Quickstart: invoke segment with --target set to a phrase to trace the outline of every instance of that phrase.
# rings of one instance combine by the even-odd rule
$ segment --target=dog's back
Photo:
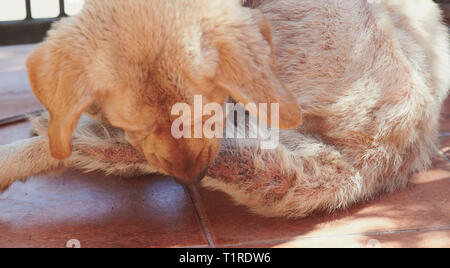
[[[263,152],[253,151],[256,156],[255,167],[263,177],[272,170],[281,170],[294,175],[275,182],[270,179],[259,178],[257,183],[267,186],[256,189],[210,180],[204,181],[207,186],[228,192],[236,200],[251,207],[260,214],[274,215],[302,216],[318,209],[333,210],[370,197],[381,192],[389,192],[405,186],[412,174],[427,169],[437,152],[437,137],[441,107],[450,87],[450,53],[447,27],[443,25],[439,7],[430,0],[391,0],[375,1],[349,0],[345,1],[323,0],[266,0],[258,7],[271,22],[282,82],[296,95],[303,110],[304,122],[298,131],[281,131],[281,141],[289,151],[280,150],[271,157],[277,160],[275,166],[260,159],[267,159]],[[277,202],[268,203],[267,198],[277,191]],[[271,186],[278,190],[267,191]]]
[[[260,8],[271,22],[280,66],[282,82],[297,96],[306,118],[301,133],[312,133],[343,151],[347,152],[350,158],[363,164],[364,159],[384,159],[380,165],[397,173],[401,166],[409,172],[425,169],[436,149],[434,145],[439,123],[440,109],[450,87],[449,67],[450,57],[447,28],[442,24],[439,7],[431,1],[410,1],[406,0],[384,1],[336,1],[330,0],[312,1],[277,0],[264,2]],[[409,163],[405,163],[404,154],[414,155]]]

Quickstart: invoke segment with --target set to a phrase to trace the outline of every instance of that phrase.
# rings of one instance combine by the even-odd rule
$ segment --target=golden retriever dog
[[[448,28],[443,25],[441,11],[431,0],[384,0],[376,1],[354,0],[274,0],[246,1],[230,0],[89,0],[80,14],[54,24],[45,41],[32,52],[27,63],[32,90],[50,114],[32,119],[39,136],[0,147],[0,188],[5,189],[16,180],[65,168],[77,168],[125,176],[159,173],[170,175],[184,185],[201,181],[203,186],[226,192],[237,202],[264,216],[302,217],[317,211],[330,212],[405,186],[412,175],[428,168],[437,152],[437,139],[441,107],[450,87],[450,54]],[[194,110],[194,96],[202,96],[203,103],[226,104],[230,98],[245,105],[253,103],[279,103],[279,145],[273,150],[262,149],[257,139],[209,138],[174,138],[170,129],[177,117],[170,112],[176,103],[185,103]],[[272,113],[246,107],[253,118]],[[208,120],[204,118],[192,118],[190,122]],[[79,120],[83,113],[92,118]],[[217,125],[221,132],[226,126]]]

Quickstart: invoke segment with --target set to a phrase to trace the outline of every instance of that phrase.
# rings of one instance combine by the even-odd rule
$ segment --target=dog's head
[[[186,103],[194,112],[194,95],[201,95],[204,103],[225,103],[228,97],[245,104],[250,103],[280,103],[280,128],[293,128],[300,124],[301,112],[296,100],[283,86],[279,80],[269,24],[259,11],[243,7],[239,0],[183,0],[132,0],[97,0],[87,2],[81,14],[73,18],[64,19],[53,26],[46,40],[33,51],[27,62],[30,81],[34,93],[50,112],[51,120],[48,133],[52,155],[60,160],[71,156],[72,133],[82,113],[95,110],[101,112],[111,125],[125,130],[127,140],[137,149],[144,153],[149,164],[161,172],[178,178],[181,183],[192,183],[202,178],[208,165],[217,156],[222,140],[205,138],[177,139],[171,133],[172,126],[177,117],[172,115],[172,108],[177,103]],[[192,118],[191,124],[196,120],[209,120],[205,118]]]

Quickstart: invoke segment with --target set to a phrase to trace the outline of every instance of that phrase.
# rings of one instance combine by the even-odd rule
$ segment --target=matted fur
[[[203,180],[203,186],[226,192],[237,202],[247,206],[256,213],[267,216],[303,217],[315,211],[333,211],[370,198],[380,193],[393,191],[405,186],[412,174],[427,169],[437,151],[436,143],[441,108],[450,86],[450,53],[447,27],[442,24],[439,7],[430,0],[388,0],[371,3],[357,0],[338,1],[332,0],[267,0],[256,3],[271,25],[274,45],[276,49],[281,81],[295,95],[303,110],[304,123],[298,130],[281,130],[280,135],[281,145],[274,151],[261,150],[255,140],[223,140],[220,154],[209,166],[208,177]],[[0,186],[6,187],[17,179],[61,168],[79,167],[87,171],[102,170],[109,174],[130,175],[148,174],[154,171],[123,137],[123,132],[96,121],[85,121],[80,124],[74,136],[73,154],[68,160],[58,161],[51,158],[45,131],[47,121],[43,119],[34,121],[42,137],[0,147]]]

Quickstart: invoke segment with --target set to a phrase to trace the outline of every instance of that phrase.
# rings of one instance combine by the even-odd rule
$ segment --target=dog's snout
[[[169,134],[165,136],[161,134],[157,137],[153,136],[146,138],[143,144],[143,151],[149,164],[161,173],[172,177],[177,182],[183,185],[190,185],[200,182],[207,174],[209,165],[216,157],[221,147],[221,139],[180,139],[178,140],[170,138],[164,140]],[[160,142],[155,141],[159,136]]]

